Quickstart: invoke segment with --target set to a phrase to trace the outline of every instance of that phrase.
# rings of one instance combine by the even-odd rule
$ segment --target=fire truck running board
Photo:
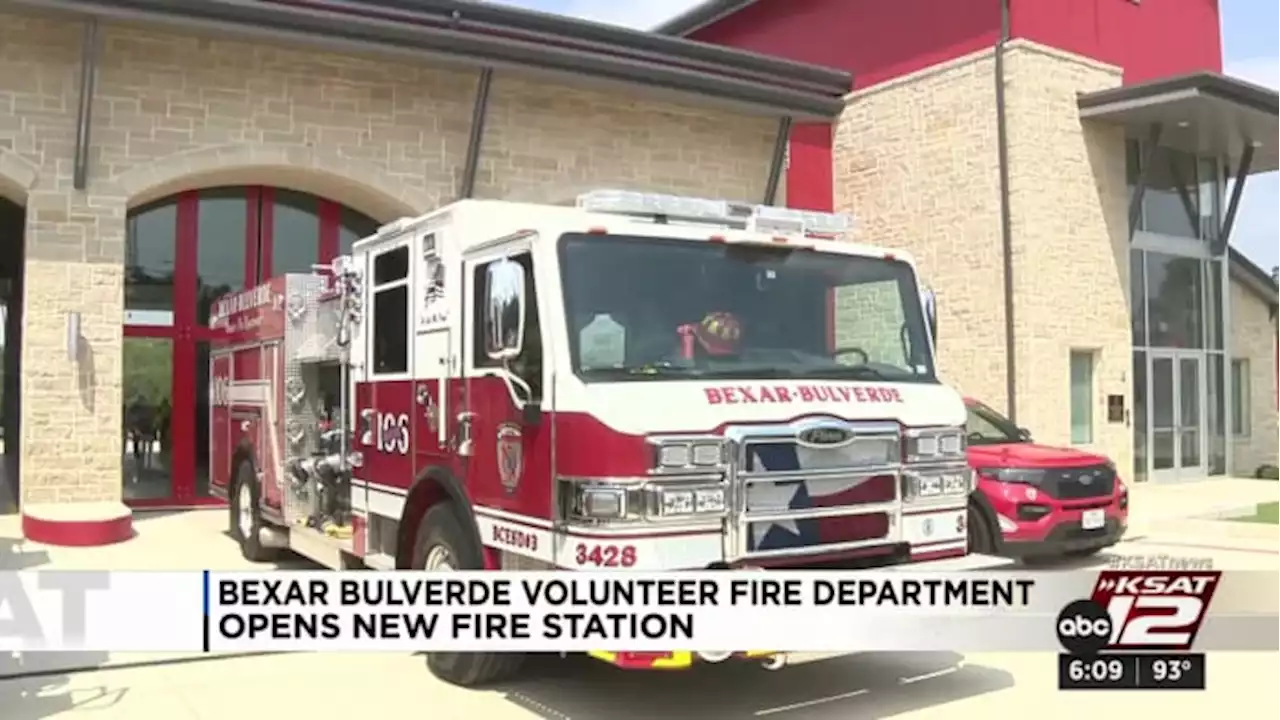
[[[992,570],[1013,565],[1017,562],[1009,558],[973,553],[958,557],[926,561],[920,561],[890,566],[884,569],[890,571],[913,573],[974,571],[979,570]]]
[[[373,553],[364,556],[364,562],[369,568],[377,570],[396,570],[396,560],[393,556],[382,553]]]
[[[306,526],[297,526],[289,529],[289,547],[295,552],[315,562],[332,569],[345,569],[350,563],[347,559],[352,548],[350,540],[341,540],[330,537]]]
[[[289,547],[289,540],[288,533],[283,529],[269,526],[265,526],[259,529],[258,538],[259,545],[264,548],[275,549],[284,549]]]

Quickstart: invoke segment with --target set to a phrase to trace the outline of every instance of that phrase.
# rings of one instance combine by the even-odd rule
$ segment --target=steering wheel
[[[844,355],[852,354],[856,355],[860,358],[857,364],[862,365],[868,364],[869,360],[869,354],[864,350],[859,347],[853,346],[847,347],[837,348],[831,352],[834,359]]]

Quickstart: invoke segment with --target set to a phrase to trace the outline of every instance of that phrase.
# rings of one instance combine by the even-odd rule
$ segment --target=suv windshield
[[[814,379],[862,379],[901,382],[936,382],[916,279],[911,267],[900,260],[827,253],[779,246],[748,246],[653,237],[571,234],[562,237],[559,249],[573,369],[585,381],[639,380],[668,377]]]
[[[980,403],[969,403],[966,427],[969,445],[990,445],[1026,442],[1019,430],[1013,423],[990,407]]]

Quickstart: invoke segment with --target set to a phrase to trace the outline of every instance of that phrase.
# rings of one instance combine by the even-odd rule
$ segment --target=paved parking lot
[[[1208,658],[1208,691],[1201,693],[1057,693],[1054,654],[870,653],[767,672],[750,665],[726,665],[673,674],[628,673],[585,659],[539,661],[526,680],[489,691],[466,691],[435,681],[419,657],[395,654],[306,654],[208,658],[140,656],[23,658],[24,668],[0,657],[0,674],[28,674],[0,681],[0,718],[6,720],[97,718],[254,720],[273,717],[408,713],[446,720],[455,718],[575,720],[640,720],[660,717],[741,718],[829,719],[1034,716],[1038,719],[1136,712],[1161,719],[1186,717],[1275,718],[1280,712],[1274,679],[1280,675],[1280,653],[1214,654]],[[139,518],[139,539],[116,550],[56,550],[58,567],[163,568],[186,567],[238,568],[247,566],[224,534],[225,514],[215,511]],[[1168,513],[1147,518],[1116,553],[1211,559],[1216,569],[1278,569],[1276,527],[1177,518]],[[5,545],[0,531],[0,568],[49,566],[48,553]],[[1110,560],[1104,556],[1082,565],[1099,567]]]

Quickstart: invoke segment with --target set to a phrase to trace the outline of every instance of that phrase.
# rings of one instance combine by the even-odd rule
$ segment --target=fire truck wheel
[[[981,508],[971,501],[969,505],[967,526],[968,530],[968,549],[970,553],[990,555],[996,553],[996,542],[993,528],[989,522],[986,515]]]
[[[252,562],[265,562],[275,558],[274,550],[262,546],[260,542],[260,532],[263,526],[259,503],[260,491],[252,463],[245,459],[237,468],[234,488],[229,501],[231,533],[240,545],[243,557]]]
[[[413,568],[431,571],[474,570],[483,569],[482,551],[465,530],[454,504],[445,502],[434,506],[424,514],[417,531],[413,559]],[[436,652],[427,654],[427,666],[435,676],[449,683],[465,687],[473,687],[500,681],[514,675],[519,671],[524,659],[523,653],[476,653]]]

